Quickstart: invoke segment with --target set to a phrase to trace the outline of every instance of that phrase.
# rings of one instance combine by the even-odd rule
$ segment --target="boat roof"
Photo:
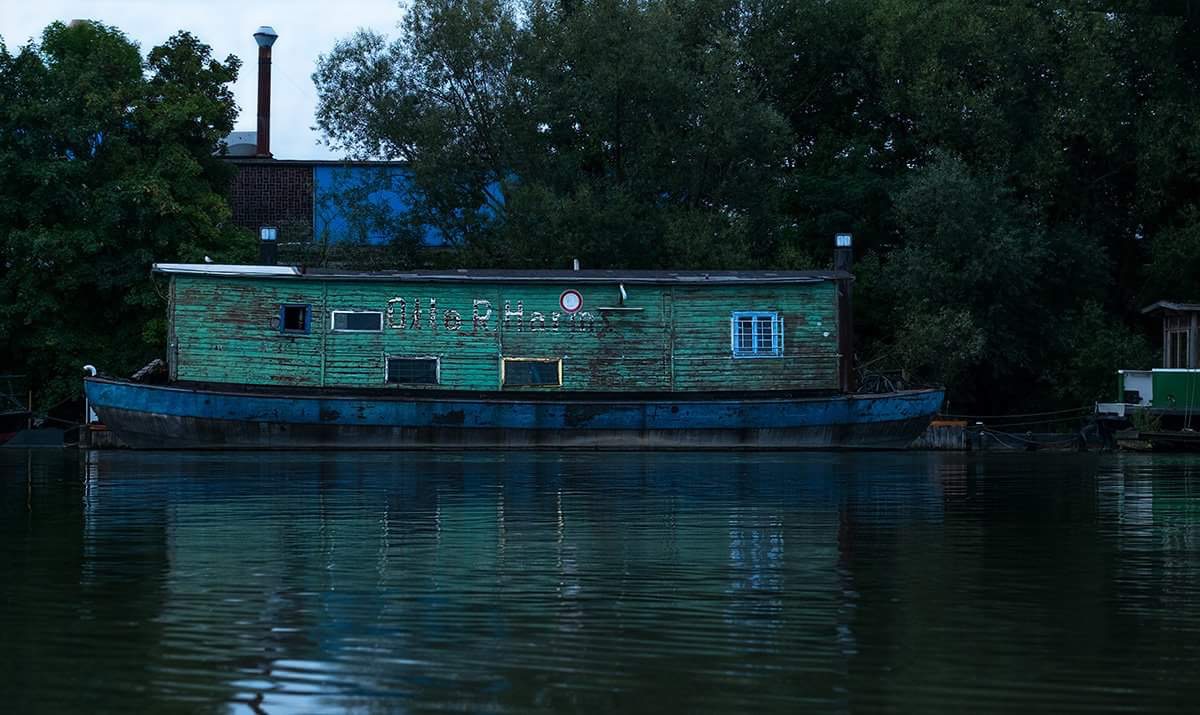
[[[548,282],[604,283],[715,284],[809,283],[853,278],[847,271],[655,271],[621,270],[494,270],[468,269],[360,272],[290,266],[214,264],[155,263],[152,270],[162,274],[232,277],[281,278],[307,280],[340,280],[408,282],[498,282],[525,283]]]
[[[1142,314],[1148,314],[1160,311],[1171,312],[1179,312],[1183,313],[1190,312],[1200,312],[1200,304],[1192,303],[1186,303],[1167,301],[1158,301],[1142,309]]]

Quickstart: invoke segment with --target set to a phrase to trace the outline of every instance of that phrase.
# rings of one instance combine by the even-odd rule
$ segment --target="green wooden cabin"
[[[168,367],[174,381],[335,388],[636,392],[792,391],[833,392],[846,389],[849,377],[848,272],[675,273],[595,271],[461,271],[354,274],[297,269],[292,267],[159,264],[154,270],[170,277]]]

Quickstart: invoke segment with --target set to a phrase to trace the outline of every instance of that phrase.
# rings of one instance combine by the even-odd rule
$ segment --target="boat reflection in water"
[[[21,682],[16,709],[136,708],[154,710],[250,704],[262,710],[429,709],[514,712],[574,709],[701,710],[1005,709],[1018,695],[1034,709],[1170,705],[1190,684],[1200,650],[1168,635],[1200,630],[1192,608],[1200,580],[1195,560],[1197,512],[1186,504],[1200,482],[1187,466],[1062,456],[994,459],[918,454],[643,454],[157,453],[97,452],[81,466],[42,455],[3,463],[13,478],[0,483],[0,571],[5,693]]]

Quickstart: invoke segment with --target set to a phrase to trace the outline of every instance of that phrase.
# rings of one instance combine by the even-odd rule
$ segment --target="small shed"
[[[1142,309],[1142,313],[1147,315],[1162,314],[1162,335],[1163,369],[1195,369],[1200,366],[1200,308],[1200,304],[1165,301],[1159,301]]]

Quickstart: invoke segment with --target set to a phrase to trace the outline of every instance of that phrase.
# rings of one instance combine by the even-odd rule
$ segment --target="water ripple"
[[[520,713],[571,711],[807,712],[896,711],[1176,711],[1194,703],[1200,654],[1200,460],[1162,456],[853,454],[226,454],[9,452],[0,450],[0,689],[10,711],[196,711],[259,712],[422,711]]]

